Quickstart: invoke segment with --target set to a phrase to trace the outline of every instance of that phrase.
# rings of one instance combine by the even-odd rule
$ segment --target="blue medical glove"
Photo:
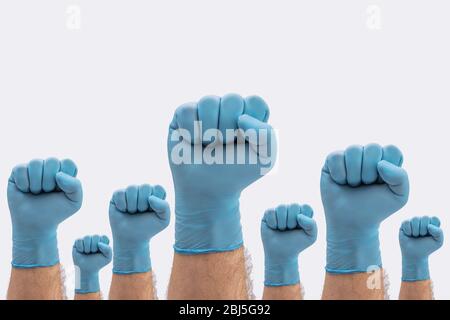
[[[298,257],[301,252],[313,244],[317,238],[317,227],[313,218],[313,211],[311,207],[306,205],[293,204],[289,206],[281,205],[275,209],[271,209],[265,212],[261,225],[261,233],[265,255],[265,286],[286,286],[298,284],[300,282],[298,265]]]
[[[428,260],[429,255],[441,248],[444,241],[444,237],[442,229],[440,227],[440,220],[436,217],[425,217],[420,218],[416,217],[408,221],[404,221],[400,229],[399,238],[402,254],[402,281],[408,281],[406,282],[429,280],[430,278]]]
[[[143,273],[151,271],[151,265],[149,245],[150,240],[169,225],[170,219],[170,211],[168,202],[165,201],[166,193],[164,189],[160,186],[152,186],[146,184],[139,186],[130,186],[124,190],[120,190],[115,192],[111,201],[109,211],[110,224],[112,229],[114,254],[113,263],[113,272],[116,274],[126,274]]]
[[[85,236],[84,238],[76,240],[73,247],[72,253],[74,265],[76,269],[76,285],[75,292],[78,294],[84,294],[100,292],[99,275],[100,270],[111,262],[112,258],[112,250],[110,246],[108,237],[95,235],[93,236]]]
[[[409,185],[407,173],[402,167],[403,157],[399,149],[394,146],[387,146],[383,148],[376,144],[371,144],[364,147],[360,146],[352,146],[343,152],[335,152],[329,155],[323,168],[321,176],[321,194],[325,212],[327,227],[327,262],[326,271],[337,274],[367,272],[369,268],[382,266],[379,244],[379,237],[378,232],[381,222],[404,206],[407,202],[409,194]]]
[[[263,100],[256,96],[245,98],[235,94],[230,94],[223,97],[209,96],[203,98],[197,103],[187,103],[177,109],[169,130],[168,145],[169,160],[175,188],[176,202],[176,242],[174,248],[176,252],[183,254],[198,254],[236,250],[243,245],[240,217],[239,202],[241,191],[267,173],[275,165],[276,151],[276,140],[273,129],[267,122],[269,115],[269,108]],[[237,137],[233,136],[236,131],[240,133]]]
[[[59,257],[57,245],[57,229],[58,225],[79,210],[82,204],[83,193],[80,181],[76,179],[77,167],[71,160],[59,160],[52,158],[45,160],[32,160],[29,164],[16,166],[13,170],[8,183],[8,203],[11,215],[13,234],[13,253],[12,266],[18,268],[25,268],[46,267],[56,265],[59,261]]]

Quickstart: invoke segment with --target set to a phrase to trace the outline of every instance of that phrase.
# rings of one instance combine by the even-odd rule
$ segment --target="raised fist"
[[[313,211],[311,207],[306,205],[293,204],[289,206],[281,205],[275,209],[271,209],[265,212],[261,225],[261,233],[265,254],[265,286],[282,286],[293,285],[299,283],[298,260],[298,254],[313,244],[317,238],[317,227],[313,218]]]
[[[269,108],[261,98],[255,96],[244,98],[235,94],[230,94],[223,97],[209,96],[203,98],[197,103],[187,103],[177,109],[169,129],[168,146],[169,161],[172,172],[176,196],[176,237],[175,250],[179,253],[191,254],[234,250],[242,246],[242,235],[240,222],[239,199],[242,191],[269,171],[275,163],[276,153],[276,141],[272,127],[267,123],[269,116]]]
[[[77,168],[73,161],[69,160],[60,161],[54,158],[50,158],[46,160],[33,160],[28,164],[15,166],[8,183],[8,203],[11,215],[13,231],[13,267],[42,267],[56,265],[59,261],[57,245],[57,228],[59,224],[79,210],[82,204],[83,193],[80,181],[76,179]]]
[[[114,259],[113,265],[114,265],[113,271],[118,274],[141,273],[151,271],[151,265],[149,247],[150,239],[168,226],[170,221],[170,210],[168,202],[165,201],[166,193],[164,189],[158,185],[153,187],[147,184],[139,186],[130,186],[124,190],[119,190],[115,192],[111,201],[109,211],[109,216],[113,237]]]
[[[76,270],[76,293],[81,294],[100,292],[99,277],[99,271],[111,262],[112,258],[112,250],[110,246],[108,237],[95,235],[93,236],[86,236],[83,238],[75,241],[72,252],[73,260]]]
[[[436,217],[429,217],[425,216],[420,218],[416,217],[402,223],[399,234],[399,238],[402,254],[402,281],[417,281],[428,280],[430,279],[428,262],[428,257],[434,252],[441,248],[444,241],[444,237],[442,229],[440,227],[440,220]]]
[[[366,272],[369,267],[376,266],[381,267],[381,259],[379,250],[378,229],[381,222],[404,206],[407,202],[409,194],[409,187],[408,176],[405,170],[401,167],[403,160],[402,152],[395,146],[382,147],[376,144],[371,144],[364,147],[360,146],[352,146],[344,151],[335,152],[329,155],[323,168],[321,176],[321,192],[327,223],[327,271],[338,273]]]

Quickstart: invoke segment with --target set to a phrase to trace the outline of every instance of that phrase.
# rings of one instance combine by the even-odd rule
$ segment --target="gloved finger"
[[[403,221],[402,225],[401,226],[401,230],[404,234],[404,235],[409,237],[412,236],[412,230],[411,223],[408,219],[407,221]]]
[[[394,194],[401,196],[405,196],[409,194],[409,185],[408,174],[404,169],[384,160],[383,160],[378,163],[378,171],[382,180],[386,183]]]
[[[170,127],[174,130],[178,130],[184,141],[191,144],[198,144],[200,141],[200,137],[198,113],[197,104],[192,102],[190,103],[186,103],[177,108],[175,112],[174,118]]]
[[[84,253],[87,254],[91,253],[91,243],[92,239],[91,236],[85,236],[83,239]]]
[[[30,189],[31,193],[36,194],[38,194],[42,192],[42,188],[43,168],[43,160],[37,159],[30,161],[29,165],[28,166],[28,172],[30,185]]]
[[[105,256],[110,262],[112,258],[112,249],[108,244],[101,242],[99,242],[98,245],[99,252],[101,252],[103,256]]]
[[[443,238],[444,238],[443,232],[441,228],[431,224],[429,224],[428,227],[428,231],[431,236],[432,236],[435,241],[443,242]]]
[[[60,170],[60,162],[58,159],[54,158],[49,158],[44,161],[43,174],[43,180],[42,184],[44,192],[51,192],[55,190],[56,186],[56,175]]]
[[[303,204],[305,205],[302,205],[301,210],[301,214],[307,216],[307,217],[312,218],[314,214],[313,211],[312,207],[307,204]]]
[[[413,217],[415,218],[411,219],[411,223],[412,235],[414,237],[418,237],[420,234],[420,219],[417,217]]]
[[[267,104],[261,97],[257,96],[249,96],[244,99],[244,114],[245,114],[262,122],[267,122],[269,118],[270,112],[270,110]]]
[[[25,193],[30,192],[30,184],[28,174],[28,169],[27,165],[18,165],[13,169],[12,174],[12,181],[20,191]]]
[[[219,115],[219,129],[223,137],[224,144],[233,143],[236,137],[227,136],[227,130],[232,130],[236,131],[238,128],[238,121],[239,117],[243,114],[244,110],[244,102],[243,98],[239,95],[235,94],[228,94],[223,96],[221,100]]]
[[[401,150],[397,147],[393,145],[388,145],[384,147],[383,148],[383,153],[382,160],[384,160],[388,162],[397,166],[401,167],[403,163],[403,156]]]
[[[104,235],[100,237],[99,243],[103,243],[104,244],[109,245],[110,241],[108,237],[105,235]]]
[[[270,209],[266,211],[264,215],[263,220],[270,229],[276,230],[278,227],[277,222],[276,213],[274,209]]]
[[[58,172],[56,175],[56,181],[57,185],[65,194],[68,199],[74,202],[81,202],[83,197],[82,188],[80,180],[67,174],[62,172]]]
[[[362,181],[362,167],[363,151],[363,147],[358,145],[354,145],[347,148],[345,152],[345,162],[346,170],[347,184],[353,187],[356,187],[360,185]]]
[[[198,103],[198,118],[201,123],[202,127],[202,134],[204,139],[205,139],[205,134],[207,131],[216,133],[211,134],[211,139],[205,140],[203,140],[203,144],[208,144],[213,141],[217,141],[218,132],[219,126],[219,118],[221,98],[217,96],[204,96]]]
[[[153,186],[152,195],[160,199],[165,200],[166,198],[166,193],[165,189],[162,186],[158,185]]]
[[[98,235],[93,235],[91,238],[91,250],[90,248],[91,253],[97,253],[99,250],[99,245],[98,247],[100,240],[100,236]]]
[[[430,218],[426,216],[425,216],[421,218],[420,219],[420,225],[419,232],[420,236],[426,236],[428,233],[428,226],[430,222]]]
[[[276,208],[276,217],[278,225],[278,230],[284,231],[287,227],[287,212],[288,214],[287,208],[285,205],[281,205]]]
[[[435,226],[440,227],[441,225],[440,219],[439,218],[434,216],[435,217],[431,217],[430,221],[430,225],[431,224]]]
[[[362,182],[367,185],[372,184],[376,182],[378,178],[378,172],[377,167],[378,163],[382,160],[383,151],[381,146],[377,144],[369,144],[364,147],[362,165]]]
[[[306,216],[302,214],[301,214],[297,216],[297,221],[300,228],[304,230],[306,234],[312,237],[316,237],[317,235],[317,226],[315,220]]]
[[[272,126],[265,122],[261,121],[246,114],[244,114],[238,117],[238,125],[239,129],[243,130],[245,136],[245,140],[250,143],[253,147],[262,146],[271,146],[271,139],[273,139],[273,130]]]
[[[138,193],[138,211],[142,213],[143,212],[147,212],[149,209],[148,203],[148,199],[152,193],[152,188],[153,187],[148,184],[144,184],[144,185],[139,186]]]
[[[170,210],[168,202],[157,197],[153,195],[151,196],[150,196],[148,200],[150,208],[155,212],[160,219],[164,220],[168,220],[170,217]]]
[[[114,206],[121,212],[125,213],[127,209],[126,194],[125,190],[121,189],[123,190],[118,190],[114,192],[112,201]]]
[[[288,207],[287,220],[287,229],[291,230],[296,229],[297,225],[297,215],[301,213],[301,206],[298,204],[292,204]]]
[[[126,192],[127,212],[133,214],[137,212],[138,202],[138,187],[134,185],[130,185],[132,186],[127,187]]]
[[[77,239],[75,242],[74,246],[79,253],[84,253],[84,246],[83,239]]]
[[[76,164],[70,159],[63,159],[60,164],[60,171],[70,176],[75,177],[77,176],[78,170]]]
[[[327,167],[331,177],[337,184],[344,185],[347,183],[346,173],[345,158],[344,153],[341,151],[331,153],[327,158],[326,163],[326,169]]]

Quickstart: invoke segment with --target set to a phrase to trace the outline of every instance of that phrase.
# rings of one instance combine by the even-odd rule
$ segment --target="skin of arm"
[[[236,94],[229,94],[222,97],[207,96],[194,103],[186,103],[177,109],[169,128],[168,145],[168,154],[175,190],[176,223],[175,230],[174,261],[168,295],[168,299],[249,299],[240,216],[239,201],[242,191],[267,173],[275,165],[276,151],[276,141],[272,128],[268,123],[269,111],[267,104],[260,98],[255,96],[244,98]],[[237,156],[239,151],[245,157],[244,161],[238,164],[234,157],[230,161],[226,156],[230,154],[230,148]],[[194,155],[200,151],[201,159],[196,159],[184,155]],[[255,140],[245,135],[249,131],[255,134]],[[239,139],[236,135],[236,131],[244,134]],[[266,139],[260,138],[259,133],[265,133]],[[253,164],[248,159],[257,159]],[[232,136],[227,135],[231,130]]]
[[[168,226],[170,221],[170,214],[169,203],[165,201],[166,193],[163,187],[145,184],[138,186],[132,185],[125,189],[116,191],[110,203],[109,216],[113,237],[113,248],[114,252],[113,265],[113,276],[109,296],[110,300],[152,300],[156,298],[153,286],[153,279],[150,255],[150,240]]]
[[[187,299],[200,300],[247,300],[249,297],[247,283],[247,277],[244,252],[243,247],[237,250],[221,253],[215,253],[200,255],[184,255],[175,253],[172,272],[168,292],[168,298],[172,300],[183,300]]]
[[[399,233],[399,240],[402,253],[402,282],[399,297],[400,300],[433,300],[432,283],[430,279],[429,265],[428,260],[430,255],[442,247],[444,240],[444,235],[440,225],[440,220],[436,217],[416,217],[402,223]]]
[[[7,300],[62,300],[64,297],[63,287],[60,270],[61,266],[58,264],[54,266],[38,268],[25,269],[17,268],[12,268],[10,282],[7,294]]]
[[[326,279],[323,292],[323,299],[384,299],[384,286],[381,278],[383,274],[379,238],[379,225],[387,218],[399,210],[407,203],[409,196],[409,184],[407,172],[402,168],[403,156],[400,150],[396,147],[391,145],[383,147],[377,144],[371,144],[364,146],[351,146],[344,151],[339,151],[329,154],[321,173],[321,194],[325,213],[327,228],[327,252]],[[372,285],[373,275],[370,270],[378,270],[375,276],[381,277],[376,280],[376,285]]]
[[[298,260],[299,254],[314,243],[317,238],[317,226],[313,218],[313,211],[311,207],[307,205],[292,204],[288,206],[281,205],[274,209],[270,209],[266,211],[261,222],[261,235],[263,243],[265,256],[265,286],[263,295],[263,299],[286,300],[299,300],[303,299],[301,290]]]
[[[7,295],[8,299],[63,299],[66,294],[62,292],[61,271],[57,241],[57,226],[80,209],[83,196],[81,184],[76,177],[78,169],[72,160],[60,160],[53,158],[44,160],[34,159],[27,164],[15,166],[8,182],[8,203],[11,215],[13,234],[13,248],[12,269],[9,287]]]

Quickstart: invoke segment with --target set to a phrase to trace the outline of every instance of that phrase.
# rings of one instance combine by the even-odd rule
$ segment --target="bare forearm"
[[[102,300],[102,297],[100,292],[97,292],[95,293],[79,294],[75,294],[74,300]]]
[[[249,299],[247,284],[247,278],[245,262],[244,249],[240,249],[233,251],[221,253],[215,253],[199,255],[187,255],[175,254],[174,259],[172,273],[168,293],[168,299],[175,300],[191,299],[196,300],[245,300]]]
[[[423,281],[418,281],[410,282],[402,281],[401,288],[399,298],[401,300],[432,300],[433,296],[431,280],[427,280]]]
[[[156,299],[153,284],[153,276],[151,271],[144,273],[139,273],[127,275],[113,274],[109,297],[110,300],[152,300]]]
[[[337,275],[329,273],[326,274],[325,283],[322,298],[324,300],[384,300],[385,293],[384,290],[384,282],[383,269],[376,273],[359,273],[344,275]]]
[[[24,269],[18,268],[12,268],[10,282],[7,295],[7,300],[62,300],[65,295],[63,291],[63,287],[61,277],[61,268],[59,264],[51,267],[35,268],[28,268]]]
[[[288,286],[272,287],[266,286],[264,287],[263,300],[303,300],[302,289],[301,291],[301,286],[302,285],[298,284],[296,285]]]

